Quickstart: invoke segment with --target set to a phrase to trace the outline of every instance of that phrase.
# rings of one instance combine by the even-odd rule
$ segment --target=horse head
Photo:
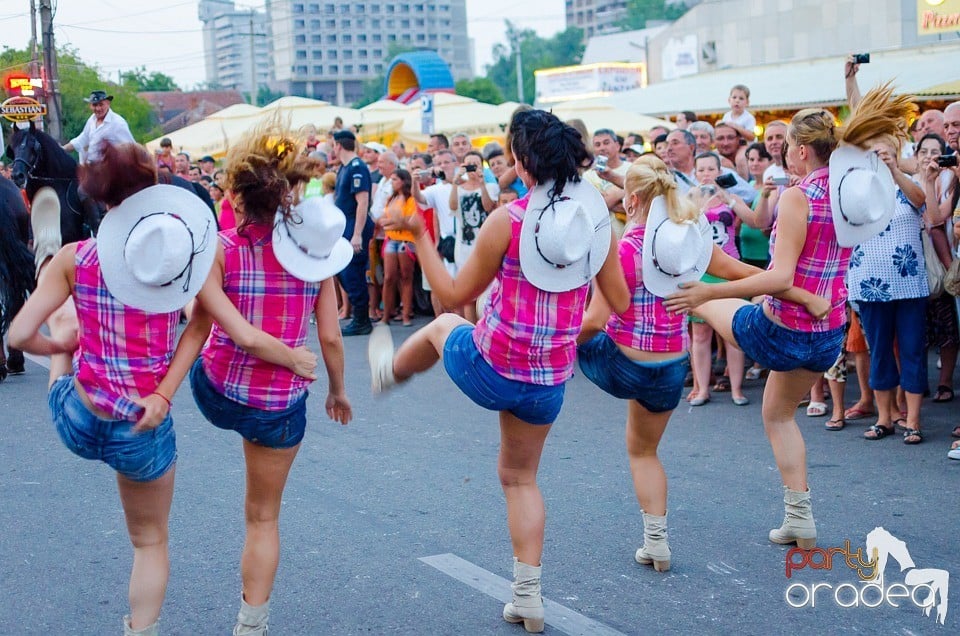
[[[12,160],[11,178],[17,187],[23,189],[42,158],[42,150],[40,141],[37,136],[34,123],[30,122],[29,128],[25,129],[14,126],[9,145],[5,148],[7,157]]]

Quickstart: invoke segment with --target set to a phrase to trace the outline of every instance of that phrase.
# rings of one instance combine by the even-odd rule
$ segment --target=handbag
[[[441,256],[447,261],[451,263],[455,262],[455,236],[448,236],[440,239],[437,249]]]
[[[946,273],[946,269],[940,259],[935,248],[928,229],[925,227],[921,229],[921,239],[927,277],[930,293],[929,298],[934,299],[938,298],[944,293],[944,277]]]
[[[953,296],[960,297],[960,258],[955,258],[947,269],[943,279],[943,286],[945,291]]]

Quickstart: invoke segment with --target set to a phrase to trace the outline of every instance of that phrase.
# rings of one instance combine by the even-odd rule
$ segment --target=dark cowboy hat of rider
[[[104,216],[97,237],[97,251],[104,281],[110,294],[125,305],[153,313],[165,313],[180,310],[199,292],[211,269],[217,249],[217,230],[208,207],[192,192],[176,186],[160,184],[149,187],[130,196]]]
[[[106,94],[106,91],[100,90],[93,90],[88,98],[84,98],[84,101],[91,104],[95,104],[105,100],[113,102],[114,96]]]

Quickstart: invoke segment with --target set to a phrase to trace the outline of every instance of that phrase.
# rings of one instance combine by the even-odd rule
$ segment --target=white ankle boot
[[[785,514],[783,522],[780,528],[772,529],[769,533],[769,541],[779,544],[785,544],[796,543],[800,549],[811,549],[815,547],[817,534],[811,506],[810,491],[802,492],[794,491],[784,487],[784,500]]]
[[[269,600],[263,604],[258,606],[251,606],[241,597],[241,607],[237,617],[237,621],[233,631],[233,636],[265,636],[268,634]]]
[[[671,553],[668,542],[666,515],[658,516],[643,513],[644,535],[644,544],[636,551],[635,559],[638,563],[646,565],[652,564],[656,571],[660,572],[669,571]]]
[[[130,626],[131,616],[127,615],[123,617],[124,636],[159,636],[159,620],[148,626],[139,630],[135,630]]]
[[[538,633],[544,630],[544,612],[541,594],[541,566],[536,567],[520,562],[514,556],[514,581],[512,585],[513,593],[513,602],[505,604],[503,611],[503,619],[511,623],[518,623],[522,621],[527,632]]]

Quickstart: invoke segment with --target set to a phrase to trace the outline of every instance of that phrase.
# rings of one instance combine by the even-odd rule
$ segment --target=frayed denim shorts
[[[473,341],[473,325],[461,325],[452,330],[444,345],[443,361],[446,371],[455,384],[477,405],[489,410],[509,412],[524,422],[539,425],[553,424],[562,408],[566,384],[551,386],[533,384],[503,377],[483,358]]]
[[[51,387],[48,396],[48,402],[57,432],[65,446],[72,452],[82,458],[102,461],[129,480],[140,482],[148,482],[160,478],[173,466],[177,457],[175,436],[172,418],[170,414],[154,429],[137,433],[133,432],[134,422],[123,420],[102,419],[90,411],[82,401],[75,386],[73,376],[65,375],[57,379]]]
[[[635,400],[652,414],[670,411],[676,408],[682,396],[683,384],[689,366],[687,354],[678,354],[678,358],[660,361],[638,361],[628,358],[604,331],[578,347],[578,360],[583,374],[592,382],[604,391],[617,398]]]
[[[245,439],[257,445],[276,449],[293,447],[300,443],[304,437],[306,422],[306,406],[307,392],[287,408],[282,410],[270,411],[252,407],[234,401],[224,396],[214,387],[203,369],[201,359],[197,359],[190,371],[190,385],[196,403],[203,416],[215,426],[222,429],[236,431]]]
[[[755,362],[774,371],[786,372],[802,368],[810,371],[822,373],[831,368],[836,362],[841,350],[845,330],[843,326],[825,332],[805,332],[784,328],[765,315],[762,303],[743,306],[737,310],[733,318],[732,329],[738,347]]]

